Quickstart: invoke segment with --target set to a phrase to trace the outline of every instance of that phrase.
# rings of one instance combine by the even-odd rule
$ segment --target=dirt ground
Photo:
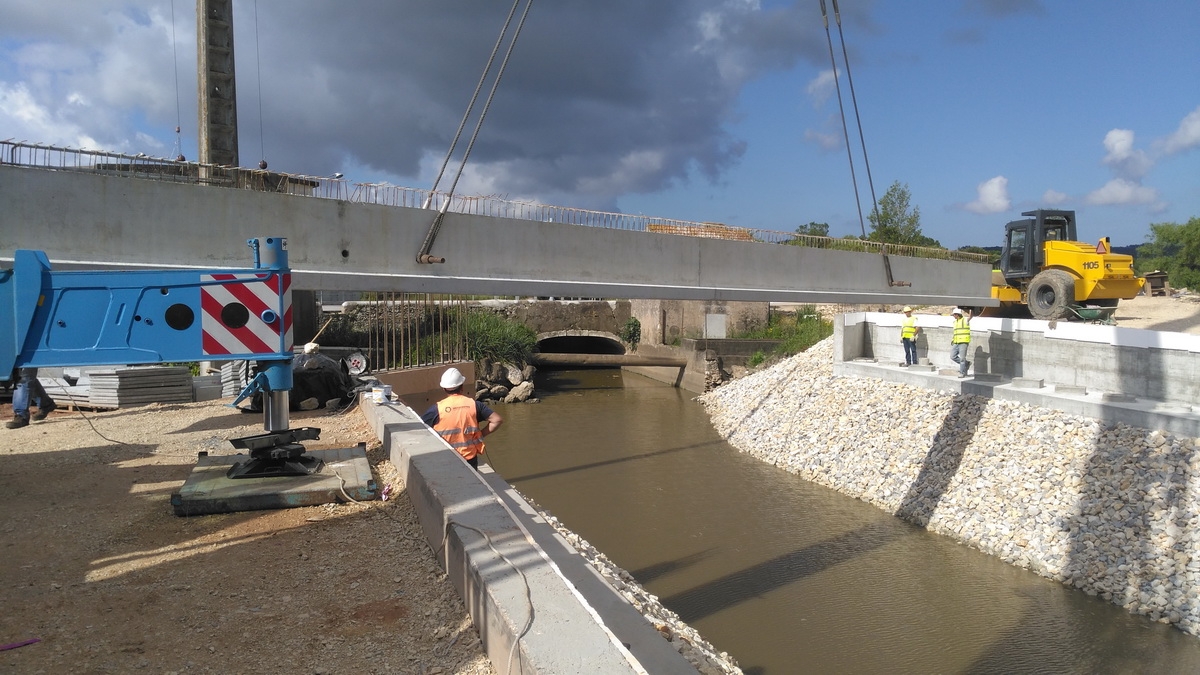
[[[1137,328],[1170,332],[1179,332],[1200,335],[1200,295],[1187,294],[1176,297],[1159,296],[1153,297],[1139,296],[1131,300],[1121,300],[1114,316],[1117,325],[1121,327]]]
[[[263,433],[261,416],[229,408],[226,401],[150,406],[102,412],[56,411],[43,421],[18,430],[0,429],[0,624],[0,671],[18,673],[286,673],[353,673],[480,674],[493,672],[461,601],[437,565],[396,474],[357,407],[341,415],[318,411],[291,414],[292,427],[320,427],[321,439],[304,444],[310,449],[345,447],[366,442],[379,487],[392,483],[394,498],[384,501],[180,518],[175,516],[168,500],[188,476],[198,451],[234,454],[226,439]],[[0,408],[5,421],[12,418],[10,406]]]
[[[168,499],[187,478],[198,452],[234,453],[227,439],[262,433],[262,418],[229,408],[226,400],[191,404],[157,405],[100,412],[58,410],[47,419],[18,430],[0,429],[0,656],[0,671],[26,673],[108,673],[137,671],[160,673],[351,673],[480,674],[493,672],[463,605],[435,561],[396,474],[357,408],[338,415],[323,410],[291,414],[292,427],[320,427],[322,439],[305,443],[310,450],[366,444],[379,487],[392,484],[394,497],[388,501],[181,518],[174,515]],[[1200,334],[1200,296],[1140,298],[1120,303],[1116,325]],[[11,407],[4,404],[0,416],[11,420]]]

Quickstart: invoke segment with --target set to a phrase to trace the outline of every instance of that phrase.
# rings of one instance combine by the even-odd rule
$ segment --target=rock
[[[509,364],[505,364],[505,380],[510,384],[514,386],[522,384],[525,380],[522,370],[514,365]]]
[[[514,386],[504,399],[505,403],[523,402],[529,399],[535,390],[532,382],[526,381]]]
[[[499,384],[495,384],[490,388],[489,393],[490,398],[503,399],[510,391],[509,387]]]

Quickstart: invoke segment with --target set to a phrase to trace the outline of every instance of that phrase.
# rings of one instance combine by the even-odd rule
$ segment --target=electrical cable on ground
[[[106,436],[96,428],[92,421],[75,402],[73,397],[71,397],[71,405],[75,406],[75,411],[86,421],[96,435],[105,440],[112,443],[127,447],[132,447],[132,445],[123,441],[112,439]],[[49,378],[57,385],[62,387],[65,392],[68,385],[65,381],[61,381],[56,378]]]

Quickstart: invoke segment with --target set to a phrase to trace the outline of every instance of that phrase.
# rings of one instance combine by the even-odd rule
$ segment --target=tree
[[[973,245],[966,245],[956,249],[961,252],[975,253],[980,254],[987,255],[994,269],[999,269],[1000,255],[1001,252],[999,247],[986,248]]]
[[[1150,224],[1151,234],[1147,236],[1147,243],[1139,247],[1135,261],[1135,269],[1142,274],[1156,270],[1168,272],[1168,281],[1173,287],[1182,288],[1200,289],[1200,217],[1193,217],[1184,225],[1173,223]]]
[[[796,234],[802,235],[828,237],[829,235],[829,225],[825,223],[810,222],[807,224],[798,226],[795,231]]]
[[[921,231],[919,207],[910,207],[911,194],[907,184],[901,185],[900,181],[894,181],[878,204],[878,212],[871,211],[868,218],[871,223],[871,231],[867,238],[871,241],[906,245],[940,247],[940,242],[925,236]]]

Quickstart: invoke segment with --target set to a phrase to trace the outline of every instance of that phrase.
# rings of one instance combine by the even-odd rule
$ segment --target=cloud
[[[818,108],[824,105],[836,92],[836,82],[832,68],[820,72],[817,77],[810,81],[806,88],[806,93],[812,101],[814,108]]]
[[[788,68],[803,60],[819,66],[827,57],[824,32],[810,5],[763,8],[754,0],[612,0],[602,3],[545,3],[532,7],[470,155],[470,181],[493,192],[534,197],[572,192],[591,204],[610,204],[627,192],[651,193],[696,176],[715,182],[744,155],[746,143],[729,132],[744,85],[768,72]],[[321,175],[346,166],[417,184],[432,180],[425,157],[445,154],[505,18],[508,6],[486,0],[416,3],[364,0],[351,11],[326,0],[296,0],[285,3],[233,3],[241,164],[253,165],[262,153],[274,170]],[[43,142],[74,143],[85,136],[104,149],[146,151],[144,134],[169,147],[179,119],[188,144],[196,137],[195,19],[187,3],[150,7],[135,0],[8,0],[0,27],[0,79],[11,93],[21,85],[38,121],[20,123]],[[0,110],[0,130],[18,127],[17,118]],[[473,117],[459,146],[460,155],[475,122]],[[476,109],[477,115],[492,83],[488,80]],[[856,17],[868,10],[850,7]]]
[[[62,119],[57,115],[37,102],[24,84],[19,83],[14,85],[0,81],[0,129],[4,130],[4,139],[46,144],[56,144],[79,148],[97,148],[96,140],[88,135],[76,124]]]
[[[1048,188],[1043,194],[1042,199],[1042,203],[1048,206],[1058,206],[1066,204],[1071,199],[1069,195]]]
[[[1010,208],[1011,204],[1008,194],[1007,187],[1008,179],[1003,176],[997,176],[977,185],[977,199],[966,204],[964,208],[969,211],[980,214],[994,214],[1006,211]]]
[[[1086,196],[1085,203],[1093,205],[1102,205],[1157,204],[1159,196],[1156,190],[1142,185],[1136,182],[1121,178],[1116,178]]]
[[[1187,151],[1200,146],[1200,106],[1187,115],[1181,122],[1177,130],[1169,136],[1156,143],[1156,146],[1163,155],[1172,155]]]
[[[1147,156],[1145,152],[1134,148],[1134,131],[1119,129],[1112,129],[1105,135],[1104,143],[1107,153],[1102,161],[1114,171],[1117,176],[1132,181],[1140,180],[1153,166],[1153,161]]]

